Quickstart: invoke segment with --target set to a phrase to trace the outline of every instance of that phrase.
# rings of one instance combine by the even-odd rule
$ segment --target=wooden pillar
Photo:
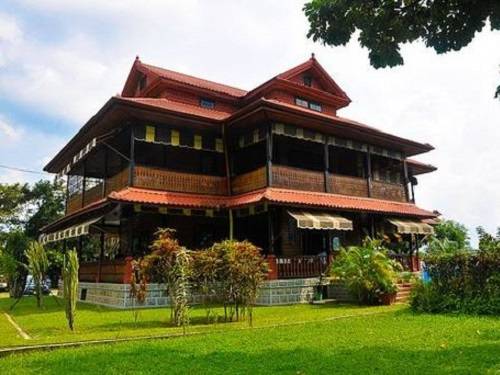
[[[414,183],[413,179],[410,180],[411,192],[411,202],[414,203],[415,203],[415,196],[414,187]]]
[[[108,149],[106,148],[104,148],[104,163],[103,167],[104,169],[102,185],[102,195],[103,199],[106,195],[107,175],[108,171]]]
[[[368,148],[366,155],[367,171],[367,178],[368,196],[371,197],[372,195],[372,172],[371,153],[369,145]]]
[[[267,126],[266,148],[266,168],[267,182],[267,186],[272,186],[272,166],[273,144],[273,140],[272,125],[270,122]]]
[[[270,207],[269,206],[267,215],[268,223],[268,254],[273,254],[273,256],[275,252],[274,249],[274,232],[273,217],[272,212]]]
[[[83,165],[83,177],[82,186],[81,203],[81,207],[84,207],[85,198],[86,180],[86,160],[84,160]]]
[[[234,223],[233,210],[231,209],[230,208],[228,213],[229,215],[229,238],[231,241],[234,237]]]
[[[133,186],[134,182],[135,164],[135,138],[134,127],[132,124],[130,127],[130,146],[129,177],[129,186]]]
[[[408,169],[407,164],[406,157],[404,157],[403,162],[403,169],[404,183],[404,187],[405,191],[406,201],[410,201],[408,185],[409,184]]]
[[[328,136],[325,136],[324,149],[324,189],[326,193],[330,192],[329,175],[329,151],[328,140]]]
[[[229,153],[229,143],[228,136],[225,124],[223,124],[222,127],[222,137],[223,141],[224,157],[225,166],[226,178],[227,195],[232,195],[231,176],[231,171]]]
[[[68,174],[66,176],[66,182],[65,199],[65,214],[67,214],[68,205],[69,195],[69,183],[70,175],[68,171]]]
[[[100,235],[100,251],[98,261],[97,270],[96,283],[99,283],[101,280],[102,267],[102,263],[104,255],[105,236],[104,232],[101,232]]]

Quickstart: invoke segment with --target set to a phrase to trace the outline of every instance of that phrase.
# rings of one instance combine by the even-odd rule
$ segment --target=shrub
[[[377,239],[372,239],[368,237],[363,241],[363,246],[354,246],[347,249],[342,249],[339,255],[335,259],[332,265],[331,274],[336,277],[345,282],[352,294],[357,297],[358,301],[362,303],[375,304],[380,303],[381,299],[384,295],[393,294],[397,292],[396,280],[401,266],[396,262],[387,257],[387,251],[382,245],[382,241]]]
[[[421,284],[413,291],[410,301],[411,308],[416,311],[435,313],[440,312],[447,312],[477,314],[500,314],[500,252],[482,251],[476,253],[465,251],[454,254],[433,254],[425,257],[425,264],[430,276],[430,282],[426,284]]]
[[[258,289],[265,278],[268,270],[267,265],[261,255],[261,249],[247,241],[226,240],[215,244],[210,250],[215,258],[221,261],[217,264],[218,270],[215,274],[220,294],[223,300],[225,315],[225,319],[233,320],[234,316],[238,320],[248,311],[249,323],[252,324],[253,314],[253,307],[257,297]]]
[[[191,261],[189,252],[186,248],[182,247],[174,237],[175,230],[170,229],[159,229],[155,234],[156,238],[151,246],[152,253],[135,262],[134,268],[137,275],[133,277],[131,291],[140,302],[143,303],[146,295],[147,282],[153,282],[165,284],[170,301],[171,311],[171,320],[174,325],[185,327],[189,324],[189,306],[188,302],[190,265]],[[137,279],[140,283],[138,288],[136,284]]]

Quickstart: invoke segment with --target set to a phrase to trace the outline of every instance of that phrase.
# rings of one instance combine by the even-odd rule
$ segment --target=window
[[[295,104],[302,107],[308,108],[309,104],[308,101],[305,100],[300,98],[296,98],[295,100]]]
[[[215,107],[215,103],[213,100],[204,98],[201,98],[200,101],[200,106],[204,108],[210,109],[214,109]]]
[[[303,76],[303,83],[306,87],[307,86],[311,87],[312,85],[312,77],[308,75],[304,75],[306,76]]]
[[[320,112],[322,111],[322,107],[320,103],[314,102],[310,102],[304,99],[300,98],[296,97],[298,98],[295,98],[295,104],[302,107],[310,109],[316,111]]]
[[[312,110],[316,111],[321,112],[322,110],[321,104],[314,102],[310,102],[309,104],[309,108]]]

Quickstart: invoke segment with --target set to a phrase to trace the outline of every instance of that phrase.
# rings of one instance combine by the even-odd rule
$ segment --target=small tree
[[[25,251],[25,255],[27,259],[27,268],[33,279],[35,290],[36,290],[37,306],[39,309],[43,304],[43,284],[45,280],[49,264],[46,252],[44,246],[38,242],[34,241],[29,244],[29,248]]]
[[[77,251],[73,249],[68,251],[64,260],[62,271],[64,290],[64,296],[66,303],[66,316],[70,330],[74,331],[74,325],[78,292],[78,277],[79,263]]]
[[[225,314],[225,318],[231,321],[235,315],[237,321],[248,311],[249,319],[249,323],[252,324],[252,311],[257,297],[258,289],[267,274],[267,264],[261,256],[261,249],[247,241],[226,240],[214,244],[212,249],[221,261],[217,279],[220,286],[220,291],[223,299]],[[229,315],[226,311],[229,306]]]
[[[189,306],[188,301],[190,265],[191,261],[189,252],[186,248],[182,247],[174,237],[175,230],[169,229],[159,229],[155,234],[156,238],[151,246],[152,253],[135,262],[134,267],[137,277],[134,277],[132,283],[132,289],[136,298],[143,304],[146,296],[147,283],[154,282],[165,284],[170,301],[171,309],[171,320],[174,325],[185,327],[189,324]],[[138,288],[135,284],[137,278],[141,284]]]
[[[381,302],[381,297],[386,294],[392,294],[397,292],[397,287],[395,282],[397,277],[397,271],[401,270],[401,266],[396,262],[390,259],[386,255],[387,251],[382,245],[382,241],[367,237],[363,242],[363,246],[354,246],[347,249],[342,249],[339,255],[333,262],[331,271],[332,275],[336,276],[341,280],[345,282],[348,288],[357,298],[359,302],[372,304]]]

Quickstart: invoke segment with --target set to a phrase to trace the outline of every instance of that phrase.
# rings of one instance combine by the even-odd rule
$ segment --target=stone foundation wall
[[[288,304],[307,303],[311,301],[313,297],[315,287],[318,283],[318,278],[309,278],[305,279],[273,280],[265,281],[260,290],[257,300],[257,305],[281,305]],[[79,301],[116,308],[128,308],[133,307],[134,301],[130,296],[130,285],[125,284],[99,283],[79,282]],[[165,286],[157,284],[149,284],[144,305],[136,305],[136,307],[143,307],[168,306],[169,299],[166,293]],[[202,302],[202,295],[196,294],[190,296],[191,304],[198,304]],[[58,294],[62,297],[62,284],[60,281]]]

